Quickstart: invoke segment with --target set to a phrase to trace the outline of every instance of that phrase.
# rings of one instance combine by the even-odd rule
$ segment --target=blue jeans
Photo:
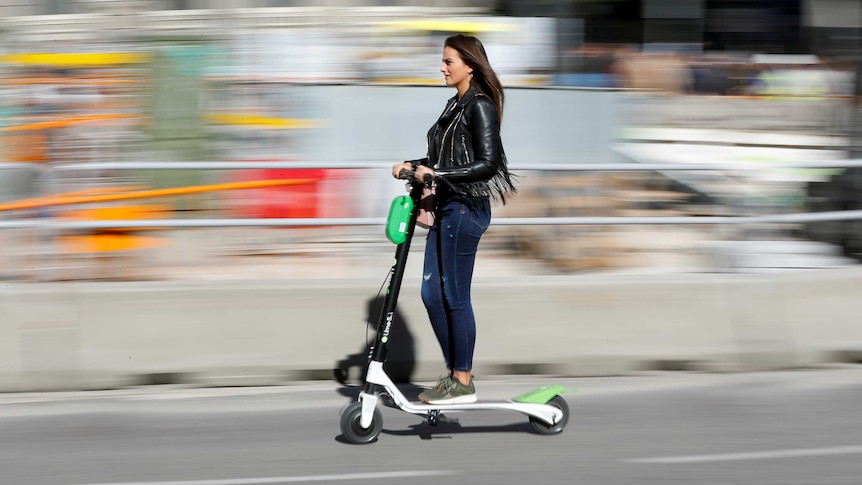
[[[479,199],[469,204],[461,197],[455,196],[443,202],[437,207],[435,224],[429,229],[426,244],[421,295],[432,326],[441,348],[448,369],[452,371],[471,371],[476,337],[476,325],[471,300],[471,285],[475,259],[480,238],[489,226],[491,217],[490,203],[488,199]]]

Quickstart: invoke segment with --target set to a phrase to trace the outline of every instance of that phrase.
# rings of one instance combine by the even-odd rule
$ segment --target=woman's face
[[[456,87],[459,93],[462,94],[469,88],[471,76],[473,69],[462,60],[457,50],[450,47],[445,47],[443,53],[443,57],[440,70],[444,75],[446,85]]]

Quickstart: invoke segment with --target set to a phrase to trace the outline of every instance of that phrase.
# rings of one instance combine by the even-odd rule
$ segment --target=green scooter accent
[[[567,391],[563,386],[557,385],[552,385],[533,390],[520,395],[512,399],[512,401],[522,403],[545,404],[549,402],[558,395]]]
[[[386,237],[393,243],[397,245],[405,242],[407,235],[408,225],[413,212],[414,203],[411,197],[405,195],[396,197],[392,202],[387,219],[386,230]]]

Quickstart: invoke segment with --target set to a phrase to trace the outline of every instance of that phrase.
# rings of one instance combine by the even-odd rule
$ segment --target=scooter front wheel
[[[346,408],[341,417],[340,425],[342,433],[345,439],[352,444],[365,444],[374,442],[377,438],[382,430],[382,415],[376,407],[373,414],[372,421],[368,428],[363,428],[360,422],[362,414],[362,402],[358,401],[353,403]]]
[[[535,432],[545,435],[556,434],[562,432],[566,425],[569,417],[569,409],[567,403],[564,398],[558,395],[546,404],[557,408],[562,411],[562,417],[555,425],[550,425],[540,419],[534,417],[530,417],[530,423]]]

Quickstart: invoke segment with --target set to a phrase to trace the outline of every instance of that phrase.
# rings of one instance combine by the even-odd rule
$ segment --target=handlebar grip
[[[405,169],[401,169],[398,176],[399,179],[408,180],[412,179],[414,175],[415,172],[411,170]]]
[[[427,187],[431,187],[432,186],[433,178],[431,174],[430,173],[426,173],[423,178],[424,185]]]

